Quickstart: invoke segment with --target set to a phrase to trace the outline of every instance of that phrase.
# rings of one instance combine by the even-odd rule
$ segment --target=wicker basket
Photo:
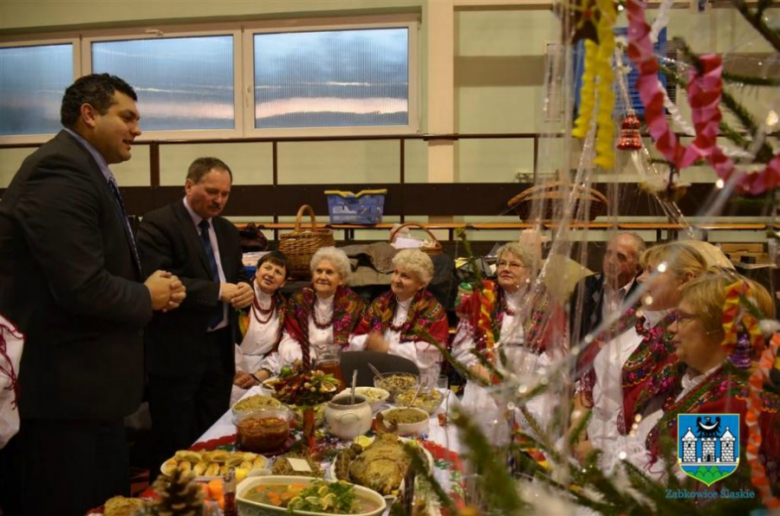
[[[436,238],[428,229],[421,225],[416,223],[407,223],[399,226],[391,231],[389,240],[390,244],[394,243],[400,231],[405,228],[413,228],[423,230],[429,235],[432,246],[428,247],[420,247],[419,249],[430,256],[435,256],[443,254],[443,248],[440,242]]]
[[[287,256],[287,268],[289,275],[297,277],[310,277],[310,261],[315,252],[320,248],[334,245],[334,239],[332,231],[326,228],[317,228],[315,215],[310,205],[304,205],[297,211],[295,228],[292,232],[280,236],[279,250]],[[301,228],[301,218],[306,210],[311,218],[311,228]]]
[[[513,208],[521,220],[528,222],[550,222],[554,220],[554,211],[557,204],[563,201],[570,195],[574,195],[577,203],[574,208],[574,220],[591,221],[605,212],[609,202],[605,195],[595,189],[577,184],[566,184],[560,181],[551,181],[546,183],[526,189],[508,201],[508,207]],[[531,220],[533,207],[536,202],[543,203],[543,207],[538,219]],[[580,204],[589,201],[589,211],[584,217],[580,215],[581,211]]]

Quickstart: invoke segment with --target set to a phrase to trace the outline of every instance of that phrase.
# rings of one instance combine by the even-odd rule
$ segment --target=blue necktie
[[[111,177],[108,182],[117,203],[119,214],[124,224],[130,244],[133,255],[134,262],[139,272],[141,272],[141,268],[139,256],[133,234],[129,223],[125,206],[117,185],[113,177]]]
[[[212,275],[212,277],[215,282],[220,283],[220,279],[216,259],[210,238],[209,231],[210,224],[208,220],[204,219],[198,224],[201,231],[200,234],[208,262]],[[218,302],[218,310],[210,317],[208,325],[209,329],[216,327],[223,320],[223,306],[221,302]]]

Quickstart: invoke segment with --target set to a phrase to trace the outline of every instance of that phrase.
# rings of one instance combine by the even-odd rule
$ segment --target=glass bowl
[[[414,397],[417,389],[411,389],[397,395],[395,401],[398,406],[403,407],[407,407],[414,398],[414,402],[411,406],[415,408],[419,408],[425,411],[430,415],[434,414],[441,405],[444,399],[444,395],[438,390],[434,388],[428,390],[422,389],[415,400]]]
[[[240,450],[262,453],[272,452],[281,448],[290,437],[290,424],[292,417],[291,411],[285,407],[271,407],[254,410],[234,416],[233,421],[237,430],[236,445]]]
[[[420,381],[419,375],[403,372],[390,372],[383,373],[383,377],[374,377],[374,386],[378,388],[386,390],[390,393],[388,400],[391,402],[395,400],[395,396],[410,389],[416,390]]]

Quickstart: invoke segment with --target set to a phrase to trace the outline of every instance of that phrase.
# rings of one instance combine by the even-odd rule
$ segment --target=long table
[[[463,468],[460,457],[461,453],[461,447],[455,426],[451,424],[441,425],[438,416],[439,412],[446,411],[457,404],[458,400],[452,392],[446,391],[446,397],[440,408],[429,419],[429,433],[418,442],[431,454],[434,460],[434,476],[455,502],[459,504],[463,499]],[[195,446],[200,447],[206,443],[223,441],[236,433],[236,428],[232,422],[233,412],[229,410],[206,431],[198,440]],[[254,395],[271,395],[268,391],[261,386],[257,386],[248,390],[242,399]],[[441,514],[433,496],[429,496],[426,504],[430,515]],[[330,466],[325,464],[326,478],[330,478]]]

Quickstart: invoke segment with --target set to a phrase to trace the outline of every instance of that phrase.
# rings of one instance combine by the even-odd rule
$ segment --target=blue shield
[[[685,473],[709,486],[733,473],[738,468],[740,451],[740,414],[694,414],[679,414],[677,423],[678,463]]]

